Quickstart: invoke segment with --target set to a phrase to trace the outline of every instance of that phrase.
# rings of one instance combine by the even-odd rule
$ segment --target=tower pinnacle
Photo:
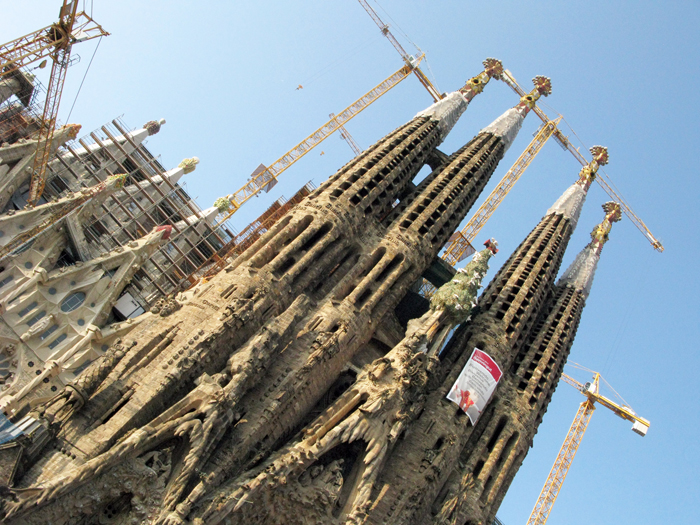
[[[592,241],[580,252],[577,255],[574,261],[564,273],[557,284],[559,286],[569,285],[581,291],[586,299],[589,295],[598,261],[604,244],[607,242],[609,233],[614,222],[618,222],[621,218],[621,208],[619,204],[615,202],[608,202],[602,205],[606,215],[602,222],[595,227],[591,234]]]
[[[580,170],[578,184],[586,190],[587,190],[595,179],[599,167],[607,164],[609,157],[607,148],[603,146],[594,146],[589,149],[592,155],[592,160]]]
[[[589,164],[581,169],[577,182],[570,186],[548,211],[547,213],[558,213],[570,218],[574,227],[577,222],[589,188],[597,173],[599,166],[607,164],[608,158],[608,153],[607,148],[600,146],[593,146],[590,150],[593,156],[593,158]]]
[[[488,58],[483,61],[484,71],[469,80],[458,92],[462,93],[470,102],[475,95],[482,92],[484,88],[491,78],[499,79],[503,72],[503,66],[500,60],[493,58]]]
[[[534,106],[536,102],[542,95],[547,96],[551,93],[551,82],[548,77],[540,76],[536,76],[533,80],[535,87],[530,93],[522,97],[519,103],[514,107],[508,110],[488,126],[481,131],[486,132],[502,137],[504,144],[504,154],[510,146],[517,135],[522,125],[523,120]]]
[[[606,214],[604,219],[600,224],[595,227],[591,233],[592,242],[591,245],[594,251],[598,254],[602,251],[603,245],[608,241],[609,237],[608,235],[611,230],[613,223],[621,220],[621,206],[616,202],[611,201],[604,204],[602,206]]]
[[[533,78],[532,80],[535,87],[531,92],[521,97],[520,103],[516,107],[521,108],[524,116],[530,110],[534,108],[537,101],[542,96],[548,96],[552,93],[551,80],[547,77],[540,75]]]
[[[481,93],[491,77],[502,73],[502,66],[501,62],[490,57],[483,62],[485,69],[482,73],[474,77],[462,88],[457,91],[450,93],[443,98],[417,114],[416,117],[420,117],[429,116],[431,120],[439,121],[440,142],[442,142],[464,112],[471,101],[477,94]]]

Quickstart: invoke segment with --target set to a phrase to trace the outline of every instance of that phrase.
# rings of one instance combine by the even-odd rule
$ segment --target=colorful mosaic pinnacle
[[[526,107],[530,109],[534,108],[537,101],[542,96],[549,96],[552,92],[551,81],[549,77],[539,75],[533,78],[534,89],[529,93],[522,97],[519,106],[522,107]]]
[[[191,158],[187,158],[182,160],[178,167],[184,169],[184,174],[188,174],[194,171],[197,165],[200,161],[198,157],[193,157]]]
[[[603,245],[609,240],[609,233],[611,230],[613,223],[621,220],[621,208],[618,203],[611,201],[601,205],[606,215],[603,221],[595,227],[591,233],[592,245],[596,253],[599,254],[602,250]]]
[[[123,188],[126,182],[128,175],[126,174],[116,174],[108,177],[105,182],[105,186],[110,185],[114,187],[114,189],[119,189]]]
[[[216,199],[213,204],[213,206],[217,208],[221,213],[225,213],[226,212],[230,209],[231,205],[230,200],[226,197],[223,197]]]
[[[166,123],[165,119],[161,119],[158,121],[149,121],[142,126],[148,131],[149,136],[157,134],[160,130],[162,125]]]
[[[483,61],[484,71],[470,79],[463,88],[458,91],[466,95],[471,92],[474,95],[482,92],[484,88],[491,78],[500,79],[503,72],[503,66],[500,60],[493,58],[488,58]]]
[[[590,148],[590,151],[592,155],[592,159],[589,163],[581,169],[577,183],[587,191],[590,187],[591,183],[595,180],[596,175],[600,166],[603,166],[607,164],[609,159],[608,151],[606,147],[597,145]]]

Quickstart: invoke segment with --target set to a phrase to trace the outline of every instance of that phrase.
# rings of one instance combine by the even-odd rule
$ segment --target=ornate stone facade
[[[402,327],[394,313],[477,199],[537,98],[550,92],[549,80],[537,76],[534,90],[450,157],[435,153],[437,146],[496,69],[492,60],[484,73],[376,143],[311,193],[220,273],[179,300],[160,301],[146,317],[53,398],[14,422],[24,434],[0,451],[0,467],[8,484],[1,516],[8,524],[129,523],[174,524],[260,523],[430,523],[480,521],[494,514],[507,478],[519,464],[501,438],[503,413],[514,406],[507,396],[516,357],[522,353],[521,363],[534,362],[529,350],[545,345],[534,333],[550,333],[546,343],[568,348],[574,332],[553,328],[555,309],[580,313],[580,303],[570,301],[575,294],[552,293],[552,284],[587,190],[585,175],[551,210],[504,265],[469,316],[478,287],[496,243],[485,250],[437,296],[428,310]],[[487,351],[508,374],[475,428],[445,396],[475,345]],[[416,187],[411,181],[428,161],[435,162],[435,170]],[[476,494],[488,493],[489,508],[475,507],[471,502]],[[550,370],[545,382],[551,390],[559,372]],[[486,455],[477,477],[471,453],[478,463]],[[454,324],[465,321],[450,338]]]

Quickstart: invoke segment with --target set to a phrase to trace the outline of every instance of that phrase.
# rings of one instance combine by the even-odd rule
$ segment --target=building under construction
[[[604,203],[602,221],[592,229],[591,239],[557,281],[561,263],[591,186],[608,160],[607,148],[595,146],[588,162],[537,106],[538,99],[551,93],[550,79],[538,75],[528,94],[496,58],[484,61],[484,70],[453,93],[440,93],[417,66],[425,55],[409,56],[367,2],[360,3],[403,58],[404,66],[268,166],[260,164],[244,187],[201,210],[179,184],[200,162],[191,156],[175,167],[163,166],[144,145],[166,122],[153,120],[134,130],[118,119],[80,138],[80,125],[56,126],[57,109],[73,43],[109,34],[70,0],[64,0],[57,23],[0,47],[0,489],[0,519],[7,524],[144,523],[163,525],[234,523],[438,524],[467,525],[498,523],[496,513],[531,444],[561,377],[587,395],[569,434],[578,436],[558,456],[571,461],[596,401],[634,424],[633,430],[644,435],[649,422],[598,394],[599,375],[585,387],[563,373],[602,251],[614,223],[626,213],[659,251],[664,249],[610,186],[600,183],[617,202]],[[479,289],[498,248],[493,238],[478,252],[470,243],[548,138],[553,137],[584,166],[504,264],[481,295]],[[357,155],[316,189],[310,182],[288,200],[281,198],[239,234],[226,227],[226,220],[250,198],[275,186],[279,175],[336,130]],[[363,152],[342,125],[412,73],[416,75],[436,102]],[[518,93],[520,101],[450,155],[437,149],[492,78],[505,81]],[[544,121],[534,140],[463,229],[457,232],[531,111]],[[529,523],[543,524],[566,471],[559,469],[546,483]],[[45,56],[53,61],[43,112],[35,104],[43,89],[22,66]],[[433,171],[419,183],[413,182],[426,164]],[[472,261],[458,271],[451,267],[473,253]]]
[[[524,457],[553,392],[572,343],[604,242],[621,209],[615,203],[606,203],[603,221],[594,228],[591,242],[556,284],[562,258],[597,169],[608,161],[605,147],[592,149],[593,158],[558,199],[510,257],[476,302],[479,287],[497,247],[493,240],[456,274],[438,263],[438,255],[472,207],[540,96],[550,94],[550,79],[536,76],[534,89],[450,156],[436,150],[471,102],[500,70],[492,60],[486,70],[377,142],[304,197],[220,271],[180,296],[162,301],[125,331],[85,371],[45,402],[29,406],[18,395],[8,396],[3,405],[17,438],[0,448],[0,475],[6,494],[1,513],[6,523],[260,523],[474,524],[490,522]],[[424,276],[440,274],[438,267],[450,275],[429,301],[415,296]],[[135,257],[164,241],[166,234],[156,231],[130,248]],[[429,161],[434,171],[416,186],[411,182]],[[110,177],[91,202],[107,192],[120,181]],[[90,156],[89,143],[69,154]],[[54,276],[35,284],[43,292]],[[13,308],[26,308],[27,296]]]
[[[2,354],[0,358],[0,382],[5,394],[15,394],[40,375],[43,380],[27,394],[27,399],[39,399],[52,395],[95,359],[137,318],[160,300],[191,286],[195,281],[193,274],[226,246],[231,245],[234,234],[215,220],[221,211],[213,206],[202,211],[178,182],[196,169],[197,157],[185,159],[177,166],[167,170],[145,146],[146,139],[158,133],[164,121],[151,121],[132,131],[119,118],[78,139],[80,126],[70,124],[56,129],[43,196],[36,207],[26,209],[32,165],[37,151],[37,134],[41,121],[37,100],[41,100],[43,89],[30,74],[20,71],[0,81],[0,205],[3,211],[0,228],[0,301],[2,305]],[[105,256],[116,253],[123,267],[129,260],[123,254],[139,247],[139,242],[155,228],[165,224],[172,228],[169,237],[142,261],[131,261],[129,270],[121,272],[117,262],[106,268]],[[66,290],[40,294],[41,283],[73,272]],[[109,289],[85,304],[72,305],[91,295],[101,278]],[[41,375],[59,358],[50,375]],[[71,306],[66,306],[65,297],[74,297]]]

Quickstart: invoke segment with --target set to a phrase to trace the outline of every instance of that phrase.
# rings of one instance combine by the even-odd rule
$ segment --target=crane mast
[[[641,219],[633,211],[625,199],[614,190],[600,175],[595,179],[602,188],[610,197],[621,205],[622,210],[632,222],[643,234],[651,244],[654,249],[660,252],[664,252],[664,248],[661,242],[653,236],[651,232]],[[588,161],[583,156],[571,143],[557,126],[553,136],[565,149],[569,151],[582,166],[588,165]],[[520,96],[525,94],[524,90],[520,87],[510,71],[506,69],[500,78]],[[536,105],[533,110],[545,124],[551,121],[547,115]],[[603,170],[600,171],[604,174]]]
[[[584,385],[566,374],[562,374],[562,380],[570,384],[588,398],[580,404],[575,417],[528,520],[527,525],[544,525],[547,520],[568,472],[595,409],[595,403],[598,403],[613,411],[618,416],[633,423],[632,430],[640,435],[645,436],[650,425],[649,421],[637,416],[629,407],[623,406],[600,394],[600,374],[595,371],[593,381]]]
[[[379,28],[382,34],[386,37],[401,56],[407,66],[411,66],[413,72],[433,98],[435,102],[441,100],[443,96],[422,71],[417,64],[414,65],[415,58],[408,54],[391,32],[388,25],[384,23],[372,7],[368,4],[366,0],[358,0],[362,6]]]
[[[84,12],[80,12],[74,15],[72,28],[69,32],[65,21],[50,25],[7,43],[0,45],[0,77],[27,66],[42,59],[51,57],[57,48],[66,47],[73,43],[82,42],[110,34]],[[70,2],[64,2],[64,6],[72,7]],[[64,7],[60,12],[64,14]]]
[[[460,232],[455,232],[441,257],[447,262],[454,266],[475,252],[472,242],[498,206],[509,192],[547,141],[555,131],[561,118],[551,121],[543,125],[529,145],[513,165]]]
[[[247,201],[262,191],[269,191],[277,182],[277,177],[333,133],[379,98],[390,90],[412,73],[412,66],[405,65],[350,105],[308,136],[268,167],[261,165],[253,174],[250,180],[242,188],[226,197],[229,202],[229,210],[223,214],[217,225],[226,221]],[[422,55],[416,58],[418,63],[423,59]]]
[[[45,57],[51,57],[52,66],[43,113],[37,138],[37,148],[33,162],[28,201],[28,205],[34,207],[38,202],[45,188],[47,163],[51,154],[51,145],[55,130],[57,116],[72,47],[74,43],[88,40],[108,34],[84,12],[77,13],[78,0],[63,0],[58,22],[13,41],[0,46],[0,76],[6,75]]]

